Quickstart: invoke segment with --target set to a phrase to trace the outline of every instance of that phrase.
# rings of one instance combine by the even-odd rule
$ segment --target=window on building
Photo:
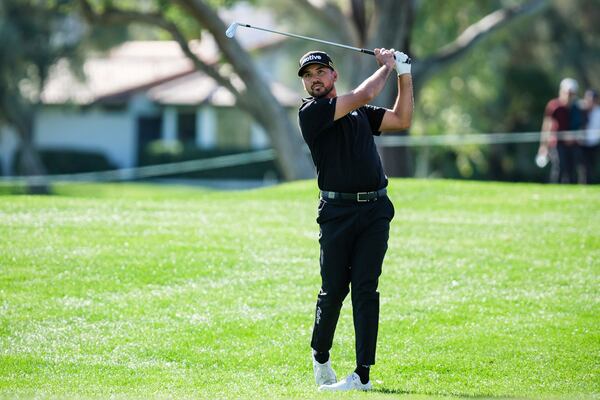
[[[162,127],[162,116],[139,116],[137,119],[137,135],[138,165],[144,165],[148,150],[148,146],[155,141],[160,140]]]
[[[179,141],[185,145],[192,144],[196,143],[196,116],[195,112],[179,112],[177,116],[177,137]]]

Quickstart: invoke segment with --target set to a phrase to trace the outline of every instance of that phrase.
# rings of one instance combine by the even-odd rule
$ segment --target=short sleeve
[[[548,102],[545,109],[545,116],[553,118],[557,118],[555,114],[558,107],[556,101],[552,100]]]
[[[299,110],[299,123],[302,134],[307,144],[311,146],[320,133],[333,125],[337,98],[323,98],[321,99],[312,99],[306,100]]]
[[[370,105],[365,105],[364,108],[366,114],[370,125],[372,134],[378,136],[381,134],[380,128],[383,120],[386,109],[384,108],[374,106]]]

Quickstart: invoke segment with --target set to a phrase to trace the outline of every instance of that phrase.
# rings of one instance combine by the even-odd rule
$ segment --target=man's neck
[[[330,99],[336,97],[337,97],[336,88],[334,87],[324,98]]]

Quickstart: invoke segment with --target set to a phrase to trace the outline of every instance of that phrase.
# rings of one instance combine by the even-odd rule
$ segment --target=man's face
[[[564,90],[560,90],[559,93],[559,98],[562,103],[566,105],[570,105],[576,100],[577,94],[577,93],[571,90],[566,89]]]
[[[313,64],[306,67],[303,72],[302,79],[304,87],[308,94],[316,98],[326,97],[331,93],[334,88],[334,84],[337,79],[337,73],[328,67],[320,64]]]

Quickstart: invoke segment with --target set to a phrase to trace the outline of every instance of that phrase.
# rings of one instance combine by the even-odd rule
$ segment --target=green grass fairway
[[[372,369],[375,393],[317,394],[313,381],[309,345],[319,278],[316,213],[317,193],[314,180],[250,191],[224,192],[187,188],[129,184],[57,186],[55,196],[0,196],[0,398],[203,398],[212,399],[337,398],[393,399],[452,397],[600,398],[600,187],[594,187],[409,180],[391,180],[390,194],[397,210],[381,282],[381,316],[377,364]],[[354,368],[354,337],[349,297],[341,315],[332,355],[334,367],[341,377]]]

